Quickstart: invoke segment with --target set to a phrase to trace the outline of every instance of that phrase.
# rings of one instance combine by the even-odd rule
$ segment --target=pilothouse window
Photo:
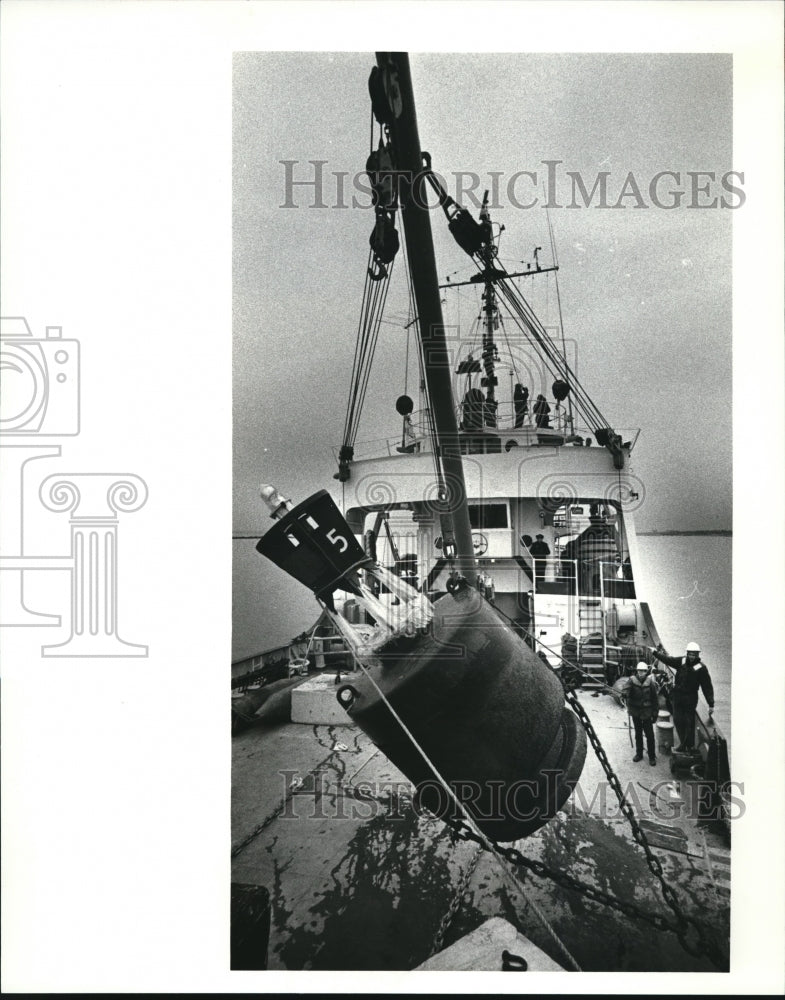
[[[491,503],[478,505],[469,504],[469,513],[471,529],[505,529],[509,527],[508,506],[504,503]]]

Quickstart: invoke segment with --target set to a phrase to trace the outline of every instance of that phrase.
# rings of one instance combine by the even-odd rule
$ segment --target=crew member
[[[657,648],[651,647],[652,655],[672,669],[674,676],[674,684],[671,698],[672,702],[674,722],[680,742],[679,746],[675,748],[676,752],[694,752],[695,713],[698,701],[698,690],[702,690],[705,699],[709,707],[709,716],[713,716],[714,704],[714,694],[713,687],[707,667],[701,660],[700,646],[695,642],[688,642],[684,657],[667,655],[661,647]]]
[[[462,403],[462,414],[461,429],[465,431],[476,431],[483,430],[485,405],[485,397],[481,389],[475,387],[468,390],[465,394]]]
[[[534,559],[536,580],[543,580],[545,575],[546,559],[551,554],[551,550],[545,541],[543,534],[536,534],[536,540],[529,546],[529,550]]]
[[[533,409],[535,416],[535,422],[537,427],[546,428],[550,428],[550,407],[543,395],[539,394],[534,404]]]
[[[515,428],[521,428],[523,425],[528,414],[528,405],[529,389],[520,383],[516,383],[513,396],[515,416]]]
[[[403,418],[403,433],[401,445],[396,450],[401,453],[410,453],[419,452],[420,448],[420,443],[415,432],[411,416],[407,414]]]
[[[636,753],[632,761],[638,762],[643,759],[643,737],[645,733],[648,758],[651,766],[656,764],[655,742],[653,725],[658,713],[659,703],[657,686],[647,664],[641,660],[637,665],[626,691],[627,710],[634,724]]]
[[[495,583],[492,577],[482,568],[476,579],[476,588],[480,593],[489,603],[494,604],[495,600]]]

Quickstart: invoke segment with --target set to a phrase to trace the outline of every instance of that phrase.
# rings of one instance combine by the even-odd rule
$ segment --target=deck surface
[[[286,724],[251,728],[233,738],[232,881],[266,886],[272,901],[272,925],[267,959],[270,970],[410,970],[428,959],[456,892],[462,896],[440,940],[444,948],[495,916],[505,918],[559,964],[570,967],[559,940],[583,971],[717,971],[708,959],[685,952],[674,934],[615,911],[549,879],[522,872],[512,875],[508,866],[470,842],[455,842],[443,823],[412,808],[411,785],[357,727]],[[683,909],[701,920],[716,942],[728,950],[730,854],[719,825],[696,820],[694,805],[695,785],[672,777],[667,756],[654,765],[633,762],[625,711],[607,696],[581,692],[581,698],[623,788]],[[672,918],[658,886],[590,746],[578,788],[560,813],[536,834],[515,844],[523,854],[645,911]]]

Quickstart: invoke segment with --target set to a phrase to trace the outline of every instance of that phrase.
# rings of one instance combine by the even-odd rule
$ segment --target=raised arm
[[[654,658],[674,669],[681,663],[681,657],[675,656],[669,656],[663,652],[659,651],[656,647],[649,647],[649,649]]]

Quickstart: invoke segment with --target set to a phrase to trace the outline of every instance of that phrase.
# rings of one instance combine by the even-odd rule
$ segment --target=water
[[[709,669],[715,692],[715,719],[723,732],[730,740],[731,704],[731,613],[732,581],[731,566],[732,538],[728,536],[702,535],[639,536],[640,553],[647,573],[651,609],[662,643],[672,656],[682,653],[687,642],[695,640],[701,645],[702,657]]]

